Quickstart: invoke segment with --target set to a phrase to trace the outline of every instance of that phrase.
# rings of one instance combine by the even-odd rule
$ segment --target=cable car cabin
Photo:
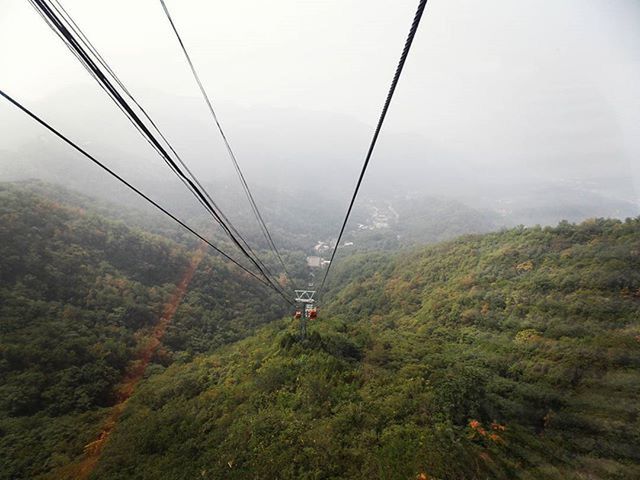
[[[317,318],[317,309],[315,308],[308,310],[308,318],[312,320]]]
[[[294,314],[294,318],[296,319],[300,319],[302,316],[302,312],[299,310],[297,310]]]

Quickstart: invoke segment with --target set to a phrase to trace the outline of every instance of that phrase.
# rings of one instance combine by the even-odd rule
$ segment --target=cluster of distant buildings
[[[313,268],[317,268],[324,267],[330,264],[330,260],[326,260],[323,258],[319,256],[309,256],[306,258],[307,262],[307,266]]]
[[[397,221],[399,219],[399,215],[391,205],[389,204],[386,209],[387,210],[382,210],[375,206],[372,206],[373,212],[371,215],[371,220],[369,224],[358,223],[358,230],[368,230],[385,229],[389,228],[392,217],[393,215]]]
[[[325,267],[329,265],[331,261],[322,257],[322,254],[327,253],[332,249],[330,242],[318,241],[318,243],[314,246],[314,250],[317,255],[310,256],[306,257],[307,265],[308,267],[315,268]],[[354,242],[348,241],[343,244],[343,247],[349,247],[354,245]]]
[[[318,243],[314,246],[314,250],[317,254],[321,254],[330,250],[331,246],[328,242],[318,241]]]
[[[366,230],[387,229],[394,216],[397,221],[399,215],[389,203],[386,209],[380,209],[372,204],[371,208],[372,212],[370,216],[371,220],[369,224],[357,224],[358,230]],[[335,240],[325,241],[319,240],[313,248],[315,255],[306,257],[307,266],[311,268],[320,268],[328,266],[331,262],[322,257],[326,254],[329,255],[335,244]],[[354,246],[353,240],[342,243],[342,247],[349,247]]]

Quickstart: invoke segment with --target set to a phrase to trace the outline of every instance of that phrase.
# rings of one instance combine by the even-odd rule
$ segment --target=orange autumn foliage
[[[469,421],[469,427],[474,430],[474,434],[476,433],[481,436],[487,438],[492,441],[496,443],[504,443],[503,439],[496,433],[490,433],[482,427],[482,423],[477,420],[473,419]],[[491,424],[491,429],[495,432],[502,431],[506,431],[506,426],[493,421]]]
[[[492,430],[499,431],[503,431],[507,428],[505,426],[500,424],[496,422],[492,422],[491,425]]]

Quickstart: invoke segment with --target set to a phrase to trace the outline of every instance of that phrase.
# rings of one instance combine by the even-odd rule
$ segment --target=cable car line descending
[[[407,38],[394,76],[371,142],[360,174],[352,197],[342,225],[328,265],[323,278],[319,291],[321,292],[324,286],[342,237],[350,215],[375,146],[393,96],[406,61],[409,52],[423,13],[428,0],[420,0],[418,7]]]
[[[260,277],[216,246],[203,236],[163,207],[144,193],[108,167],[38,116],[2,90],[0,90],[0,95],[12,104],[66,143],[91,161],[145,200],[150,204],[184,228],[205,243],[215,251],[265,286],[272,289],[282,296],[287,303],[293,305],[290,299],[279,290],[275,288]]]
[[[53,20],[49,16],[45,15],[47,6],[36,0],[30,0],[31,3],[38,12],[78,59],[100,86],[114,101],[119,108],[153,148],[162,156],[163,160],[167,163],[174,173],[178,173],[179,170],[157,141],[141,122],[136,121],[134,112],[119,95],[117,91],[109,82],[106,78],[106,76],[91,66],[91,60],[73,45],[68,36],[63,34],[65,27],[60,23]],[[186,178],[180,177],[181,181],[189,188],[191,188]],[[167,145],[171,148],[170,144],[164,137],[160,131],[159,133]],[[206,208],[205,203],[199,198],[200,203]],[[176,156],[180,162],[182,162],[176,152]],[[44,10],[39,9],[38,6],[42,6]],[[183,165],[188,172],[188,167],[183,164]],[[156,129],[155,124],[151,121]]]
[[[176,156],[179,155],[174,151],[172,146],[143,107],[138,102],[97,50],[85,34],[58,0],[52,0],[56,3],[51,5],[60,15],[64,15],[67,21],[76,35],[95,57],[98,61],[107,71],[114,80],[123,91],[133,102],[137,107]],[[99,84],[102,89],[109,93],[92,71],[85,66],[85,68]],[[152,142],[145,137],[145,140],[161,155]],[[136,123],[129,119],[139,132],[144,135]],[[118,102],[114,102],[126,116],[127,115]],[[71,51],[82,63],[82,60],[75,51]],[[59,37],[66,42],[63,36],[56,30],[55,31]],[[43,16],[42,12],[38,11],[47,23],[51,23]],[[193,175],[185,164],[185,168],[189,174]]]
[[[111,76],[116,83],[138,108],[176,157],[180,158],[178,154],[151,117],[140,103],[136,99],[101,55],[64,7],[59,0],[53,0],[52,7],[57,11],[60,16],[64,16],[69,25],[76,35],[89,51],[94,55],[96,59]],[[199,188],[201,188],[211,203],[217,208],[220,215],[229,226],[232,231],[240,238],[247,249],[256,259],[269,275],[276,277],[270,271],[266,265],[261,261],[256,253],[215,203],[207,191],[201,184],[185,163],[182,163],[186,171],[195,181]],[[119,103],[114,101],[119,108],[129,119],[132,124],[158,154],[162,157],[162,152],[159,151],[152,142],[148,140],[137,124],[129,118],[127,114],[122,108]],[[87,70],[105,91],[111,96],[92,71],[87,68]],[[38,11],[48,24],[51,24],[45,16],[39,11]],[[64,42],[65,40],[56,29],[55,31]],[[82,59],[72,50],[75,56],[82,62]],[[206,205],[198,199],[202,206],[206,209]],[[183,181],[188,188],[190,186]]]
[[[46,22],[63,41],[72,52],[139,132],[161,157],[173,172],[192,193],[199,202],[213,217],[242,252],[258,269],[265,278],[277,288],[281,288],[278,282],[268,277],[273,275],[251,248],[248,243],[214,202],[206,190],[200,183],[147,113],[135,99],[82,32],[78,29],[74,30],[77,25],[58,0],[56,2],[65,14],[68,25],[85,45],[93,52],[97,59],[114,78],[116,82],[140,109],[181,165],[191,177],[192,181],[179,169],[159,143],[126,103],[104,74],[97,75],[95,65],[90,63],[91,60],[81,48],[69,41],[68,31],[59,19],[51,16],[52,10],[47,11],[47,5],[37,0],[29,0]],[[54,5],[50,6],[62,16]],[[238,243],[238,239],[244,244],[244,248]],[[210,204],[201,197],[205,195]],[[194,182],[201,191],[194,187]],[[249,250],[250,256],[244,249]]]
[[[276,290],[282,290],[281,286],[270,277],[271,273],[249,246],[247,242],[221,211],[197,179],[191,172],[153,121],[149,119],[151,124],[174,155],[175,161],[167,150],[151,131],[150,127],[146,125],[113,84],[108,77],[98,66],[96,62],[101,63],[99,59],[95,61],[91,56],[82,46],[82,36],[74,30],[79,39],[75,38],[69,29],[73,30],[73,25],[57,11],[44,0],[29,0],[34,7],[84,66],[148,142],[152,145],[166,163],[192,193],[201,204],[223,229],[242,254],[247,257],[269,284]],[[127,90],[123,87],[123,92],[131,97]],[[94,47],[87,47],[94,52]],[[180,167],[187,171],[188,176]],[[108,72],[113,70],[105,68]],[[123,83],[113,79],[119,84]],[[148,119],[147,113],[143,112]]]
[[[201,93],[208,107],[210,113],[224,142],[226,149],[241,183],[254,215],[272,251],[279,261],[283,269],[285,276],[292,285],[291,278],[283,260],[276,246],[257,205],[242,171],[237,160],[236,156],[224,131],[210,99],[207,93],[175,24],[164,0],[160,0],[161,5],[175,35]]]

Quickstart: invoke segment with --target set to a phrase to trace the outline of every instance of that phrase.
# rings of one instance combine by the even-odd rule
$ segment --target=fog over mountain
[[[504,224],[553,224],[562,219],[577,220],[597,216],[637,216],[640,203],[640,88],[631,78],[640,78],[640,8],[635,1],[606,2],[569,0],[562,2],[493,2],[486,6],[459,1],[431,3],[361,191],[362,199],[383,202],[414,197],[449,199],[501,217]],[[265,210],[304,209],[304,216],[318,215],[338,226],[364,159],[405,28],[399,19],[410,15],[414,3],[379,1],[365,3],[280,1],[268,6],[256,1],[222,7],[195,0],[171,6],[247,178]],[[27,3],[5,0],[0,32],[4,88],[132,182],[176,207],[197,213],[194,201]],[[113,1],[109,7],[71,0],[65,6],[149,112],[200,179],[214,188],[214,199],[240,218],[246,213],[239,182],[158,5],[149,1],[126,6],[127,16],[118,15],[126,3]],[[95,194],[132,202],[131,197],[75,153],[7,104],[0,108],[3,136],[0,152],[0,180],[42,178]],[[15,37],[22,41],[19,51],[12,44]]]

